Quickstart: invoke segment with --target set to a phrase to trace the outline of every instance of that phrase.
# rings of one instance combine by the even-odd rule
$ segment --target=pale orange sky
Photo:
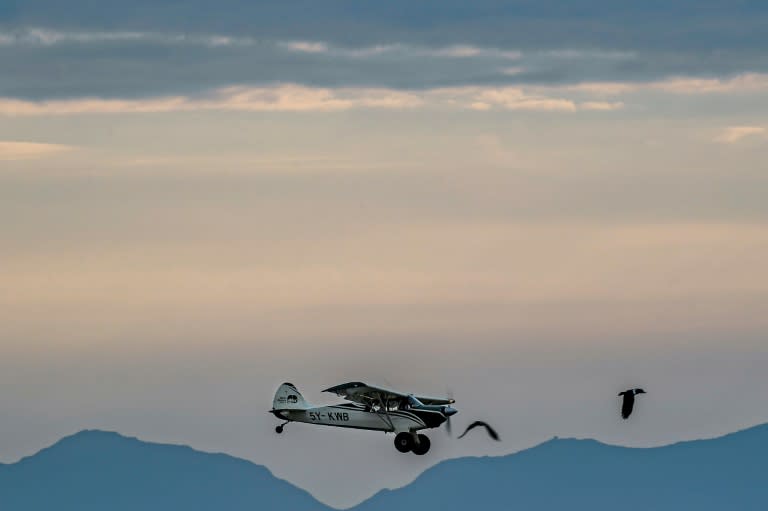
[[[268,408],[275,386],[285,379],[296,383],[310,400],[325,402],[318,389],[356,378],[432,394],[455,391],[463,422],[486,417],[504,433],[503,453],[515,451],[551,436],[588,436],[628,445],[648,445],[722,433],[765,420],[766,317],[768,239],[763,162],[768,143],[758,114],[720,114],[717,104],[740,98],[723,91],[707,98],[657,91],[610,99],[628,105],[615,112],[454,111],[429,105],[405,111],[362,108],[349,111],[287,112],[176,112],[0,117],[0,223],[2,234],[0,311],[1,459],[10,462],[80,428],[109,428],[151,440],[179,442],[250,458],[334,504],[350,504],[386,484],[402,484],[444,456],[501,453],[479,438],[452,444],[437,431],[435,456],[406,466],[397,457],[363,477],[358,469],[369,457],[390,458],[391,442],[379,437],[290,427],[293,455],[274,439]],[[623,425],[614,415],[616,391],[641,384],[650,392],[636,421]],[[348,463],[320,477],[295,452],[329,457],[345,444]],[[662,114],[656,105],[683,97],[673,118]],[[355,491],[338,493],[338,476],[354,482]],[[713,104],[707,116],[695,111],[702,102]]]

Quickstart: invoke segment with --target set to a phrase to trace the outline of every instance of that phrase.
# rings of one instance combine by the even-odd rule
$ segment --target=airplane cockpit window
[[[408,399],[408,404],[412,407],[418,407],[416,408],[423,406],[423,405],[415,396],[411,395],[409,395],[407,399]]]

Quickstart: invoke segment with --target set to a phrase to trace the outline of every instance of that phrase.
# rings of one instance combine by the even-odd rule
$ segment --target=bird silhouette
[[[499,442],[499,437],[497,433],[491,426],[484,422],[480,421],[475,421],[467,427],[465,431],[458,437],[459,439],[465,436],[468,432],[476,427],[481,426],[485,427],[490,437]]]
[[[632,413],[635,399],[635,395],[640,394],[646,393],[643,389],[639,388],[631,389],[619,393],[618,396],[623,396],[622,406],[621,411],[621,415],[623,419],[628,419]]]

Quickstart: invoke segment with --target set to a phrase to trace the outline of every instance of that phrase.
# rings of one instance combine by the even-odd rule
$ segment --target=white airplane
[[[458,411],[449,405],[454,403],[454,399],[424,397],[406,394],[383,388],[371,386],[361,382],[350,382],[329,388],[323,391],[333,393],[351,402],[338,405],[315,407],[308,404],[293,384],[284,382],[276,392],[271,413],[285,421],[274,429],[278,434],[283,432],[284,426],[290,422],[302,422],[311,424],[380,431],[396,434],[394,442],[397,450],[403,453],[412,452],[418,455],[425,455],[430,450],[430,439],[417,431],[438,427],[445,422],[450,427],[449,418]]]

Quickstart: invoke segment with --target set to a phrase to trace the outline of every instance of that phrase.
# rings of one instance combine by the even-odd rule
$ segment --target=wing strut
[[[390,415],[387,404],[388,404],[388,400],[383,400],[381,392],[376,395],[378,395],[380,406],[383,411],[383,416],[380,411],[378,415],[385,424],[389,427],[391,431],[396,431]]]

